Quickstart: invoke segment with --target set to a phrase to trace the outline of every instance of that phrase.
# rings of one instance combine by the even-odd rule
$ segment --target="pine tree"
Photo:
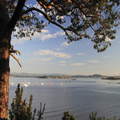
[[[0,0],[0,118],[8,119],[7,118],[8,111],[9,81],[9,72],[10,74],[9,61],[11,55],[18,63],[21,67],[22,67],[18,59],[13,55],[14,53],[19,54],[21,53],[17,50],[14,50],[13,46],[11,44],[11,37],[12,33],[18,29],[17,33],[13,36],[17,38],[28,37],[31,39],[35,32],[39,32],[40,33],[41,31],[46,25],[53,24],[57,26],[62,29],[65,33],[69,43],[73,41],[78,41],[82,39],[83,38],[91,39],[94,43],[94,48],[99,52],[105,51],[104,50],[112,44],[108,41],[106,41],[106,38],[115,39],[116,27],[118,27],[119,23],[120,16],[119,7],[118,3],[119,4],[118,0],[36,0],[37,4],[38,4],[39,8],[35,7],[26,6],[27,0]],[[93,30],[94,34],[92,37],[88,34],[87,30],[89,30],[89,29]],[[70,25],[66,27],[64,23],[68,22],[69,20]],[[44,16],[41,19],[39,16],[40,13]],[[44,19],[42,19],[44,17],[47,21],[47,23],[44,23]],[[41,8],[43,9],[38,9]]]
[[[23,88],[20,89],[20,85],[19,83],[15,92],[16,96],[15,94],[15,98],[13,98],[13,102],[11,104],[11,109],[9,111],[9,116],[10,120],[35,120],[36,110],[35,108],[33,114],[32,112],[32,104],[33,96],[31,95],[30,97],[29,104],[26,103],[26,99],[24,100],[22,100],[23,90]],[[42,109],[42,103],[40,103],[40,109],[37,113],[38,118],[37,119],[37,120],[41,120],[45,109],[45,103]]]

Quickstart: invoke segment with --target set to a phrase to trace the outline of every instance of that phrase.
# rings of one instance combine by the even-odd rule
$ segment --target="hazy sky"
[[[11,73],[13,72],[17,72],[19,73],[24,72],[31,73],[48,74],[57,73],[75,75],[79,74],[80,75],[100,74],[105,75],[120,75],[120,29],[117,30],[116,38],[115,40],[110,43],[112,43],[111,47],[108,47],[107,50],[101,53],[97,53],[97,52],[93,47],[93,42],[89,39],[82,39],[81,41],[73,42],[68,45],[63,31],[59,28],[54,25],[50,24],[41,32],[43,33],[35,33],[35,34],[31,41],[27,38],[17,39],[13,37],[12,38],[12,44],[14,45],[14,49],[20,50],[21,54],[22,55],[16,55],[22,65],[22,68],[20,68],[17,62],[11,57],[10,60]],[[91,36],[92,36],[93,32],[90,30],[88,31]]]

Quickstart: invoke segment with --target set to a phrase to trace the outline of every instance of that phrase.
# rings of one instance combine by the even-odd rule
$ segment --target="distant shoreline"
[[[100,79],[104,79],[113,80],[120,80],[120,77],[103,77]]]
[[[51,79],[67,79],[65,78],[69,79],[72,78],[70,79],[83,78],[98,78],[102,79],[115,80],[120,80],[120,76],[109,76],[97,74],[89,75],[73,75],[59,74],[39,74],[25,73],[12,73],[11,72],[10,77],[21,77],[28,78],[26,77],[31,78],[40,78],[44,79],[42,78]]]

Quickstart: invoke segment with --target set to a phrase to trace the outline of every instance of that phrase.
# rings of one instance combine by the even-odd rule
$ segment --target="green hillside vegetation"
[[[60,79],[68,79],[72,77],[70,76],[41,76],[37,78],[45,78],[50,79],[48,78]]]
[[[104,79],[115,80],[120,80],[120,77],[103,77],[100,79]]]
[[[71,76],[75,78],[80,77],[102,77],[102,75],[98,74],[95,74],[91,75],[77,75]]]
[[[49,79],[51,77],[47,76],[42,76],[37,78],[45,78]]]

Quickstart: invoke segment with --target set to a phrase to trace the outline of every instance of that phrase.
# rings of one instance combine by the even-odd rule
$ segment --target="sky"
[[[18,73],[27,73],[48,74],[55,74],[57,73],[71,75],[88,75],[97,74],[108,75],[112,76],[112,75],[116,76],[120,75],[120,29],[117,29],[116,38],[115,40],[111,41],[111,46],[107,48],[107,50],[103,52],[99,53],[93,48],[94,43],[89,39],[87,39],[83,38],[82,40],[73,42],[69,44],[68,43],[67,44],[68,40],[64,38],[66,37],[64,33],[61,29],[54,25],[50,24],[40,33],[35,33],[34,37],[32,37],[32,41],[28,38],[17,39],[12,36],[12,43],[14,47],[14,49],[21,51],[21,55],[15,55],[17,59],[19,59],[20,62],[22,66],[22,68],[20,67],[16,61],[16,60],[11,57],[10,58],[10,63],[11,73],[17,72]],[[92,36],[93,32],[89,29],[88,33]],[[35,4],[31,3],[31,6]],[[42,15],[39,16],[42,18]]]

